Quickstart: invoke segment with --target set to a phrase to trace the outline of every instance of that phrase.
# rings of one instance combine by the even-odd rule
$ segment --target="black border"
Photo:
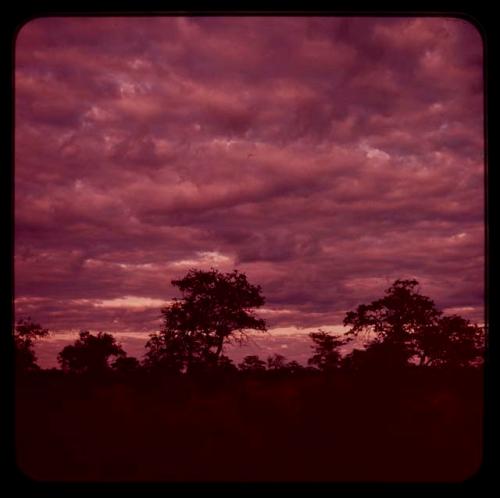
[[[496,222],[493,193],[490,187],[495,184],[496,146],[493,129],[497,101],[496,90],[500,88],[495,67],[498,37],[494,9],[481,9],[479,5],[461,2],[412,2],[410,8],[392,7],[385,2],[377,2],[377,8],[372,4],[360,2],[355,6],[350,2],[304,2],[299,6],[293,6],[286,2],[213,2],[144,0],[140,2],[131,0],[113,1],[108,0],[83,2],[79,0],[71,2],[56,0],[40,2],[35,0],[6,8],[0,19],[2,62],[7,66],[1,81],[7,102],[3,116],[10,133],[3,133],[3,150],[8,151],[8,163],[3,165],[1,186],[5,190],[1,198],[2,205],[6,230],[9,235],[8,257],[4,259],[4,274],[9,283],[7,294],[10,298],[1,301],[4,306],[2,317],[3,332],[0,336],[0,380],[5,401],[1,414],[0,450],[5,458],[0,468],[2,476],[0,488],[4,496],[83,496],[115,493],[122,496],[161,494],[167,495],[209,493],[236,495],[285,492],[292,495],[331,494],[376,494],[400,496],[419,496],[428,492],[447,495],[465,494],[482,495],[493,485],[494,456],[498,447],[498,429],[494,426],[497,413],[494,392],[496,387],[492,378],[497,368],[493,360],[498,353],[496,312],[491,303],[492,282],[495,271],[495,262],[491,255],[496,254]],[[95,483],[38,482],[29,479],[16,467],[15,456],[14,423],[13,342],[10,333],[13,323],[14,274],[13,269],[14,245],[14,79],[14,53],[16,36],[22,26],[31,19],[50,16],[97,16],[205,15],[279,15],[290,16],[301,15],[393,17],[412,16],[442,16],[463,18],[475,25],[483,37],[485,56],[484,72],[485,118],[485,249],[486,253],[485,278],[485,322],[488,328],[488,345],[485,364],[485,413],[484,460],[478,473],[461,483],[380,483],[376,482],[332,483]]]

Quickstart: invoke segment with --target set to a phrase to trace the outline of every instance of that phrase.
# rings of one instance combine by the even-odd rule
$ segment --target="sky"
[[[257,314],[268,321],[269,332],[242,351],[278,352],[292,359],[305,359],[311,351],[304,334],[319,328],[339,332],[345,312],[378,298],[397,278],[417,278],[422,292],[447,313],[457,313],[479,324],[484,320],[484,212],[483,45],[476,27],[459,18],[221,17],[40,18],[23,25],[16,42],[15,89],[15,316],[29,316],[54,332],[40,347],[41,363],[54,361],[55,353],[80,330],[112,332],[140,357],[148,334],[159,329],[161,308],[178,294],[170,282],[193,268],[244,271],[251,283],[261,285],[267,303]]]

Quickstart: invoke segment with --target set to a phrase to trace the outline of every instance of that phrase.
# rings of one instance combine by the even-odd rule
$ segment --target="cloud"
[[[311,327],[340,324],[346,311],[380,296],[395,278],[415,277],[441,308],[456,309],[474,321],[482,321],[484,298],[484,167],[482,49],[480,36],[472,25],[455,18],[381,18],[123,17],[119,18],[45,18],[32,21],[22,28],[16,44],[15,267],[16,314],[29,314],[56,332],[84,329],[145,333],[158,329],[160,307],[177,294],[169,283],[192,267],[239,268],[254,283],[260,284],[267,299],[264,315],[272,327]]]
[[[169,303],[159,299],[153,299],[144,297],[130,296],[126,296],[107,300],[100,301],[94,305],[98,307],[113,308],[124,308],[128,309],[133,308],[155,308],[157,309],[164,306]]]

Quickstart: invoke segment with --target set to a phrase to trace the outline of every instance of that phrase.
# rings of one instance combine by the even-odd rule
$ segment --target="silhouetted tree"
[[[347,354],[342,358],[341,363],[341,367],[349,371],[356,371],[361,369],[366,364],[365,360],[366,356],[366,349],[353,348],[351,352]]]
[[[66,346],[58,355],[58,360],[63,370],[78,373],[91,373],[98,374],[109,370],[109,358],[113,356],[117,357],[126,356],[125,352],[120,345],[116,343],[116,339],[111,334],[100,332],[95,336],[86,331],[81,331],[78,338],[73,345]]]
[[[134,357],[131,356],[119,355],[111,365],[114,370],[118,373],[128,375],[136,373],[140,367],[140,362]]]
[[[218,359],[217,364],[217,368],[220,372],[229,373],[233,373],[237,371],[237,368],[233,361],[228,357],[222,354],[221,354]]]
[[[409,354],[407,350],[402,347],[397,343],[375,339],[367,345],[365,349],[354,349],[342,359],[342,367],[351,371],[358,371],[384,373],[393,373],[398,370],[404,369],[408,364]]]
[[[455,315],[448,317],[438,310],[431,299],[419,293],[417,280],[397,280],[385,292],[385,296],[367,305],[359,305],[357,309],[346,314],[343,324],[352,326],[346,335],[357,335],[361,332],[375,333],[375,338],[367,349],[363,361],[380,359],[389,364],[398,365],[407,364],[410,358],[417,358],[421,365],[468,365],[481,354],[482,329]],[[357,352],[358,358],[363,357]]]
[[[186,358],[195,356],[193,350],[195,345],[194,338],[189,340],[189,348],[183,333],[169,329],[165,329],[160,333],[151,334],[145,346],[147,351],[143,362],[145,367],[151,370],[160,370],[166,373],[179,373],[186,367]]]
[[[286,365],[286,357],[280,354],[273,354],[267,358],[267,366],[268,370],[276,371],[283,370],[285,369]]]
[[[286,372],[290,374],[296,374],[301,372],[305,370],[305,369],[301,364],[294,360],[291,361],[286,363],[284,369],[285,367]]]
[[[436,325],[434,326],[422,329],[416,337],[419,361],[420,365],[438,366],[443,365],[455,367],[464,367],[475,363],[481,358],[484,348],[484,338],[483,329],[467,320],[457,315],[440,317]]]
[[[308,360],[308,365],[313,366],[323,371],[331,371],[337,369],[340,365],[341,355],[339,351],[340,347],[345,344],[345,341],[324,331],[320,330],[317,332],[310,333],[309,336],[312,340],[314,344],[312,347],[315,354]]]
[[[216,366],[223,350],[223,346],[232,339],[242,342],[246,337],[246,331],[251,330],[266,331],[265,321],[253,315],[253,311],[264,304],[260,286],[251,285],[248,281],[246,275],[235,270],[224,274],[214,269],[207,271],[191,269],[184,278],[171,281],[182,293],[182,299],[175,298],[172,304],[162,309],[163,325],[161,332],[152,336],[146,345],[147,350],[146,359],[147,364],[161,364],[178,371],[185,371],[195,368],[200,364],[208,364]]]
[[[39,369],[37,363],[37,358],[34,349],[35,342],[41,338],[46,337],[49,333],[48,329],[43,328],[40,324],[31,321],[30,316],[19,320],[16,325],[14,331],[15,358],[16,370],[18,373],[31,371]]]
[[[262,360],[256,355],[249,355],[245,356],[243,360],[238,366],[239,369],[244,372],[260,372],[265,371],[266,367],[266,363]]]

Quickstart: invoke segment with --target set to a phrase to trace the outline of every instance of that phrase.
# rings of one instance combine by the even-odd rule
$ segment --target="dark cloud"
[[[422,292],[433,297],[438,305],[482,322],[484,247],[484,176],[482,42],[474,26],[454,18],[202,18],[49,18],[32,21],[20,31],[16,48],[15,218],[16,222],[16,311],[20,315],[28,313],[55,331],[90,329],[128,333],[153,331],[158,325],[159,304],[176,294],[169,282],[194,267],[238,268],[263,287],[267,300],[265,315],[272,327],[311,327],[340,324],[346,310],[377,297],[397,278],[416,277],[422,284]]]

